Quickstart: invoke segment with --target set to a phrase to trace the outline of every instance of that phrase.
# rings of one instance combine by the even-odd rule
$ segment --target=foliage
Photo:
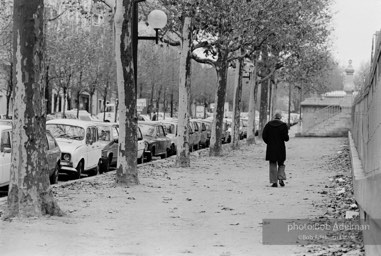
[[[367,80],[370,75],[370,62],[366,62],[361,64],[358,70],[355,70],[354,77],[355,90],[359,91],[363,88],[365,88]]]
[[[3,92],[6,97],[6,114],[9,118],[9,107],[11,103],[11,96],[14,88],[12,79],[13,75],[13,62],[12,39],[12,29],[13,25],[12,14],[13,13],[12,6],[9,2],[10,1],[0,0],[0,92]]]
[[[57,91],[66,92],[70,94],[76,93],[77,97],[85,91],[89,93],[91,98],[97,90],[104,96],[105,87],[113,90],[106,92],[110,97],[115,91],[115,65],[113,59],[113,45],[110,41],[112,30],[110,23],[105,21],[95,22],[92,19],[96,13],[106,12],[105,8],[100,8],[94,5],[88,10],[84,7],[73,2],[67,1],[64,6],[56,7],[62,15],[57,14],[58,19],[50,18],[51,22],[47,24],[48,33],[47,38],[47,61],[50,66],[50,77],[55,85]],[[73,20],[73,16],[72,12],[80,12],[82,15]]]

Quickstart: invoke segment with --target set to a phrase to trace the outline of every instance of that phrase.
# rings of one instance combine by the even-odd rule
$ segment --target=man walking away
[[[279,182],[280,186],[285,187],[284,180],[286,180],[285,167],[284,163],[286,159],[286,152],[285,141],[289,141],[288,128],[287,124],[281,121],[282,116],[279,112],[274,115],[274,120],[268,122],[265,126],[262,135],[263,141],[267,144],[266,153],[266,161],[269,161],[270,177],[270,183],[272,183],[272,187],[277,187]]]

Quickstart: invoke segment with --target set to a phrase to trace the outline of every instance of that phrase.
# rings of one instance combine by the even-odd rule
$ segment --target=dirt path
[[[221,158],[200,157],[196,156],[192,157],[192,167],[184,169],[171,168],[171,161],[162,161],[140,167],[140,186],[124,188],[114,186],[114,172],[104,175],[55,188],[56,196],[61,207],[69,214],[65,217],[54,217],[41,219],[17,220],[10,222],[0,222],[0,255],[139,255],[143,256],[200,255],[210,256],[247,255],[294,255],[304,249],[298,246],[262,245],[262,218],[305,218],[324,214],[322,208],[314,208],[313,202],[321,202],[325,195],[319,194],[327,183],[330,175],[325,163],[328,156],[335,154],[346,138],[292,138],[287,145],[288,154],[286,164],[288,179],[284,188],[269,188],[268,163],[264,161],[265,145],[243,146],[241,150],[227,153]]]

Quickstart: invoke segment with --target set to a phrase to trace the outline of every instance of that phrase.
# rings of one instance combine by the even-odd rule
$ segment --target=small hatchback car
[[[101,157],[101,152],[104,145],[99,140],[98,129],[94,122],[71,119],[55,119],[47,122],[46,127],[55,138],[62,152],[60,164],[60,171],[63,173],[70,174],[79,179],[84,172],[91,172],[91,174],[98,174],[100,169],[99,160]]]
[[[119,129],[119,125],[116,123],[111,123],[106,122],[102,123],[97,123],[98,132],[99,136],[99,140],[103,145],[102,153],[100,161],[101,165],[100,171],[105,172],[109,171],[110,166],[114,166],[117,164],[118,156]],[[144,156],[145,145],[139,126],[137,132],[138,145],[137,158],[137,163],[142,163]]]

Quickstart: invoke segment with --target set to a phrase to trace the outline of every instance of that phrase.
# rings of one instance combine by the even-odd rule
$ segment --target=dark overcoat
[[[284,162],[286,159],[286,154],[285,141],[289,141],[288,128],[287,124],[279,120],[275,119],[267,123],[264,128],[262,135],[263,141],[267,144],[266,153],[266,160],[273,162]]]

